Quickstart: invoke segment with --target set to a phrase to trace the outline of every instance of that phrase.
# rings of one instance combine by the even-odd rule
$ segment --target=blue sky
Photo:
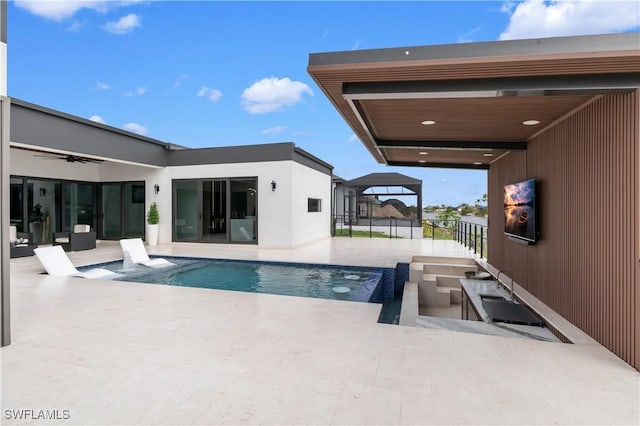
[[[336,175],[349,179],[373,172],[400,172],[423,180],[424,204],[447,204],[472,203],[486,192],[486,172],[439,169],[389,167],[376,163],[306,71],[309,53],[552,36],[639,31],[640,5],[636,1],[589,1],[455,2],[251,2],[87,1],[76,0],[51,2],[11,1],[8,7],[8,95],[161,140],[191,147],[225,146],[289,141],[332,164]]]

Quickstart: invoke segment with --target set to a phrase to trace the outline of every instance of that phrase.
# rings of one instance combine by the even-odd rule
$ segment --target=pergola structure
[[[363,196],[378,196],[382,195],[387,196],[416,196],[417,216],[418,223],[421,223],[422,217],[422,181],[399,173],[372,173],[367,175],[347,181],[344,185],[355,189],[357,199]],[[366,191],[373,188],[383,188],[388,189],[383,192],[378,194],[372,193],[367,194]],[[397,188],[405,188],[410,192],[397,191]],[[361,214],[357,208],[357,220]]]

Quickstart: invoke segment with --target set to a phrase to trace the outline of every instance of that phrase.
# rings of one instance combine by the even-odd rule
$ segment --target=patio
[[[281,296],[37,275],[41,268],[33,257],[11,260],[12,345],[0,349],[2,373],[2,412],[4,424],[487,424],[637,424],[640,420],[640,373],[598,344],[561,344],[396,326],[376,323],[380,305]],[[244,246],[176,243],[149,248],[151,254],[394,267],[397,262],[409,262],[412,255],[470,256],[468,251],[452,241],[333,238],[290,251]],[[96,250],[68,253],[76,266],[121,258],[118,242],[99,242]],[[8,409],[69,410],[67,420],[16,420],[7,414]]]

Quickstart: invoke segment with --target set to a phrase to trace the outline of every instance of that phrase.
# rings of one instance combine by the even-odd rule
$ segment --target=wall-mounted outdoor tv
[[[525,181],[507,185],[504,186],[504,198],[505,234],[513,237],[519,239],[534,243],[538,240],[538,234],[536,200],[536,189],[535,180],[531,179]]]

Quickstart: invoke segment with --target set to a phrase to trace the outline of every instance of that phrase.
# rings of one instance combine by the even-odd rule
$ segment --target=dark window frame
[[[317,213],[322,211],[322,199],[318,198],[314,198],[308,197],[308,210],[306,210],[310,213]]]

